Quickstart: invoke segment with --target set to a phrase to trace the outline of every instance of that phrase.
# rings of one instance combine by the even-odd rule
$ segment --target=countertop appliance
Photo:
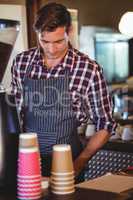
[[[0,188],[7,187],[12,185],[12,180],[14,180],[13,176],[15,176],[16,172],[16,168],[17,148],[17,140],[18,134],[20,131],[19,121],[15,104],[15,100],[13,95],[7,92],[7,89],[1,84],[11,53],[18,34],[19,32],[19,23],[18,21],[10,20],[0,19]]]

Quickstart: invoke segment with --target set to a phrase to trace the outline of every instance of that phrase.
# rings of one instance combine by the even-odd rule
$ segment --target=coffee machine
[[[17,37],[19,32],[19,22],[14,20],[10,20],[0,19],[0,189],[6,188],[10,187],[15,186],[17,166],[17,158],[18,140],[18,136],[20,132],[19,120],[15,103],[15,99],[13,95],[2,85],[2,81],[8,64],[9,59],[11,54]]]

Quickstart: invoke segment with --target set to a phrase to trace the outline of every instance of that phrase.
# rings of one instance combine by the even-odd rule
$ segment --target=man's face
[[[57,59],[62,57],[65,53],[68,47],[69,36],[68,35],[66,32],[66,28],[64,27],[58,27],[58,28],[51,32],[45,31],[43,32],[38,34],[38,37],[39,43],[43,50],[44,54],[47,59]]]

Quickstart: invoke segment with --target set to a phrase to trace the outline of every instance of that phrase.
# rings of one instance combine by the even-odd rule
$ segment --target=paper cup
[[[52,188],[51,192],[55,194],[59,194],[63,195],[66,194],[64,195],[69,194],[71,194],[75,192],[75,188],[73,187],[67,187],[69,188],[65,187],[61,188],[56,187],[52,187]]]
[[[28,133],[21,133],[19,137],[19,148],[27,148],[34,147],[38,147],[38,143],[37,134],[35,133],[30,133],[32,132]]]
[[[74,180],[70,180],[66,181],[67,180],[61,181],[59,181],[51,180],[50,183],[56,186],[67,186],[65,185],[69,186],[67,185],[73,185],[74,184]]]
[[[66,176],[64,177],[58,176],[51,176],[51,178],[49,179],[56,181],[61,181],[59,182],[66,181],[70,181],[74,180],[75,176],[74,178],[74,175],[70,176]]]
[[[73,165],[72,156],[71,149],[70,145],[62,144],[60,145],[54,145],[53,148],[52,166],[52,170],[50,170],[54,173],[73,173],[74,169],[73,170]]]
[[[72,157],[71,149],[70,145],[63,144],[61,145],[57,145],[53,146],[53,151],[52,166],[50,184],[51,188],[51,192],[55,193],[56,194],[70,194],[74,192],[75,191],[74,182],[74,171]]]
[[[17,195],[18,199],[22,200],[26,199],[26,200],[30,199],[31,200],[40,198],[42,193],[41,182],[41,174],[40,155],[38,147],[37,135],[34,133],[26,133],[24,134],[20,134],[19,143],[18,161],[18,165],[17,184]]]

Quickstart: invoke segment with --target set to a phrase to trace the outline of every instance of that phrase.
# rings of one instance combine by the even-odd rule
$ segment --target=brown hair
[[[39,32],[48,31],[52,32],[53,31],[58,27],[66,27],[66,32],[68,32],[71,25],[71,16],[69,12],[65,6],[61,4],[55,3],[48,3],[40,9],[37,13],[36,19],[34,25],[34,27],[35,31]]]

